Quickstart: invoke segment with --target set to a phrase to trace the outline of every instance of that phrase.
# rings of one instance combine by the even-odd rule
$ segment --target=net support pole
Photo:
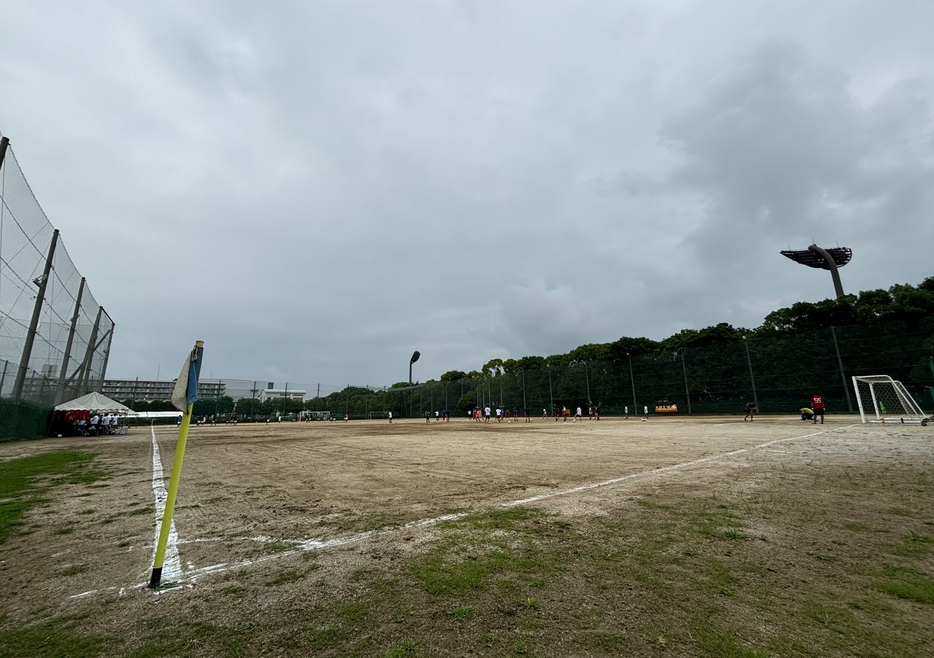
[[[5,137],[0,138],[0,167],[2,167],[9,144],[9,138],[4,136]]]
[[[585,379],[587,394],[588,405],[591,405],[592,401],[590,390],[589,381],[589,375],[588,370],[587,363],[585,360],[584,365],[585,375]]]
[[[848,412],[853,414],[853,408],[848,386],[847,385],[842,360],[834,327],[831,326],[832,333],[839,369],[848,407]]]
[[[12,395],[13,399],[21,399],[37,330],[48,282],[50,277],[52,264],[59,237],[59,230],[55,228],[52,238],[42,276],[38,284],[38,290],[32,316],[25,340]]]
[[[104,352],[104,356],[97,388],[102,391],[111,348],[113,335],[113,323],[111,318],[111,328],[109,332],[107,347]],[[110,318],[104,309],[103,313],[110,319]]]
[[[686,370],[685,359],[686,348],[682,348],[682,366],[685,388],[686,395],[688,407],[688,411],[689,415],[692,415],[691,402],[689,390],[688,381]]]
[[[555,414],[555,409],[553,397],[552,382],[550,367],[547,367],[549,382],[549,390],[551,409],[552,414]]]
[[[636,388],[635,390],[632,362],[630,353],[627,353],[627,357],[629,362],[630,377],[631,381],[633,402],[633,414],[637,413],[638,407],[636,397]]]
[[[64,390],[67,370],[69,363],[71,351],[78,321],[80,314],[82,299],[86,284],[86,278],[82,276],[72,318],[68,337],[61,367],[61,370],[55,396],[55,405],[61,404],[64,400]]]
[[[89,341],[83,366],[83,370],[78,381],[78,394],[82,395],[88,392],[87,388],[93,355],[96,346],[97,336],[98,335],[103,308],[99,307],[92,333]]]
[[[526,389],[524,379],[524,370],[521,370],[520,373],[522,385],[523,395],[523,413],[525,413],[528,407],[526,397]]]
[[[746,336],[742,337],[745,348],[752,389],[753,396],[753,400],[756,410],[760,412],[755,384],[748,343]]]

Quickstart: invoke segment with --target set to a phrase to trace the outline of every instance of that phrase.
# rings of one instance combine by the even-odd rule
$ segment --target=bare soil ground
[[[678,418],[485,424],[459,419],[446,423],[416,421],[251,425],[192,428],[175,517],[182,573],[178,588],[156,594],[140,586],[148,581],[156,533],[150,428],[135,428],[128,436],[0,444],[0,462],[60,449],[91,451],[106,477],[92,484],[62,484],[49,490],[0,550],[0,656],[47,652],[65,642],[70,655],[878,655],[934,655],[934,431],[916,426],[861,426],[833,416],[822,427],[792,419],[763,417],[750,424],[736,418]],[[171,469],[176,428],[155,430],[166,477]]]

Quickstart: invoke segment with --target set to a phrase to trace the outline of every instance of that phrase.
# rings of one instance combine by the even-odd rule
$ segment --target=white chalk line
[[[168,494],[165,486],[163,469],[158,445],[153,427],[151,427],[153,454],[153,472],[152,485],[155,501],[155,536],[153,546],[153,564],[158,544],[159,536],[165,512],[165,507]],[[179,540],[174,520],[171,522],[163,566],[162,577],[166,583],[180,579],[183,573],[178,551]]]
[[[357,543],[386,534],[395,533],[409,529],[430,526],[447,521],[456,520],[479,512],[475,511],[449,514],[413,521],[400,526],[378,529],[330,540],[310,539],[302,541],[294,549],[249,560],[227,563],[220,563],[189,571],[187,577],[193,582],[199,576],[229,571],[287,557],[308,551],[335,548]],[[509,508],[614,485],[637,478],[653,476],[737,455],[782,443],[814,437],[823,434],[824,430],[809,434],[770,441],[750,447],[709,456],[664,467],[660,467],[620,477],[580,486],[565,490],[497,504],[495,507]],[[831,431],[837,431],[853,425],[848,425]]]

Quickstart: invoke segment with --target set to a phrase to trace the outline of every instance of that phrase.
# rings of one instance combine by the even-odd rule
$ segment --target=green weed
[[[106,476],[104,472],[92,466],[94,454],[72,451],[57,451],[8,461],[0,463],[0,544],[4,543],[16,526],[22,525],[22,517],[32,508],[48,502],[42,495],[50,491],[53,487],[65,484],[91,484]]]

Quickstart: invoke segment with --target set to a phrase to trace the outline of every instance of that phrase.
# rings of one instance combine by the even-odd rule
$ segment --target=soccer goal
[[[901,382],[897,381],[886,375],[874,375],[870,376],[852,376],[862,422],[897,423],[919,423],[926,426],[930,419],[922,410]]]

